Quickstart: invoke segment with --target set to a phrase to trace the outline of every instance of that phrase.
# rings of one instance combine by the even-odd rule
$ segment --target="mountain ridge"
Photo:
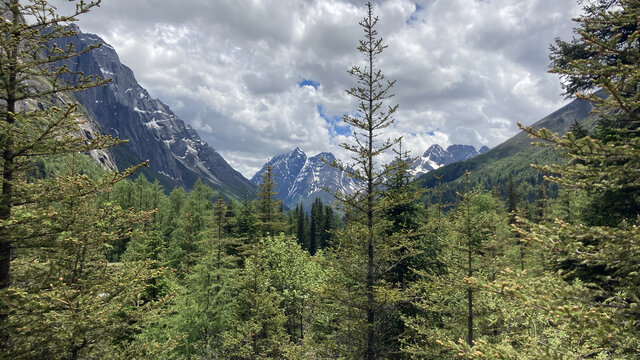
[[[457,192],[464,191],[463,177],[466,171],[470,172],[470,179],[472,183],[481,185],[488,190],[495,188],[504,195],[506,194],[506,184],[509,174],[513,175],[515,181],[520,187],[519,191],[524,199],[532,201],[536,198],[537,186],[543,183],[543,174],[539,171],[531,168],[530,164],[535,163],[541,165],[555,163],[561,160],[553,150],[547,147],[533,146],[533,141],[526,132],[521,131],[497,146],[473,158],[441,167],[437,172],[427,173],[415,179],[421,187],[434,188],[440,183],[444,201],[450,203],[455,201]],[[557,134],[565,134],[576,122],[588,129],[593,129],[598,117],[590,113],[594,105],[589,101],[577,99],[555,111],[531,125],[535,129],[545,128]],[[553,187],[548,191],[548,195],[553,196],[555,191]]]
[[[455,144],[449,146],[445,149],[438,144],[433,144],[419,157],[412,164],[409,169],[413,179],[415,179],[431,171],[452,163],[466,160],[479,155],[489,150],[489,147],[483,145],[477,152],[474,146],[469,145]]]
[[[352,193],[357,190],[357,181],[348,177],[345,172],[328,165],[337,159],[331,152],[322,152],[309,158],[300,148],[296,148],[289,152],[276,155],[265,163],[261,169],[250,179],[256,185],[261,182],[261,176],[265,173],[268,166],[272,166],[272,174],[276,185],[274,190],[278,193],[277,198],[281,199],[286,207],[293,207],[301,202],[308,208],[317,196],[325,203],[330,203],[335,200],[332,193]]]
[[[322,152],[309,158],[304,151],[297,147],[289,152],[279,154],[268,160],[258,172],[251,178],[251,182],[257,185],[262,181],[262,177],[268,166],[272,167],[272,175],[276,185],[274,191],[278,193],[277,198],[281,199],[286,207],[292,207],[301,202],[306,208],[316,197],[320,197],[323,202],[331,202],[335,199],[331,193],[352,193],[359,189],[357,181],[347,176],[345,172],[328,165],[337,159],[331,152]],[[446,164],[471,158],[480,154],[473,146],[456,144],[448,146],[445,150],[440,145],[434,144],[425,151],[422,156],[415,160],[409,170],[413,176],[420,175]],[[485,145],[480,151],[489,150]]]
[[[133,71],[121,62],[115,50],[97,35],[82,32],[77,28],[78,35],[60,40],[57,45],[63,48],[72,43],[79,51],[93,44],[102,44],[101,46],[65,63],[72,71],[81,71],[85,76],[96,75],[113,80],[105,86],[88,89],[74,95],[92,117],[98,122],[104,133],[130,140],[127,144],[119,145],[113,152],[120,168],[139,160],[149,159],[151,168],[168,179],[175,185],[190,188],[198,178],[213,188],[231,197],[238,199],[246,194],[255,195],[256,186],[230,166],[216,150],[201,139],[197,131],[173,113],[169,106],[154,98],[136,81]]]

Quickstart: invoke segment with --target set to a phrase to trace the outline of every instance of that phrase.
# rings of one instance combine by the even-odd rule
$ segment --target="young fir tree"
[[[290,342],[290,338],[286,331],[287,317],[281,305],[284,300],[281,292],[275,291],[273,281],[270,276],[270,265],[266,257],[267,246],[259,243],[253,244],[250,252],[245,252],[244,266],[239,272],[239,277],[234,286],[238,291],[235,297],[238,305],[236,319],[230,328],[222,334],[222,358],[229,359],[282,359],[283,348]],[[266,237],[265,242],[275,241],[280,237]]]
[[[323,227],[324,231],[320,235],[319,249],[323,249],[328,248],[332,242],[333,236],[335,232],[339,225],[339,220],[336,216],[331,206],[326,205],[324,209],[324,214],[323,218],[324,222]]]
[[[254,207],[247,195],[240,204],[237,215],[232,222],[234,236],[241,239],[246,244],[252,243],[255,239],[258,232],[257,221]]]
[[[309,253],[314,256],[318,249],[318,245],[320,242],[320,238],[323,232],[324,217],[324,207],[322,202],[320,198],[316,198],[312,204],[310,220],[309,233],[310,237],[309,246]]]
[[[293,214],[295,218],[295,233],[297,241],[303,249],[309,251],[310,239],[310,232],[308,224],[309,220],[304,208],[302,201],[295,209]]]
[[[180,339],[171,355],[177,358],[184,357],[221,358],[227,353],[223,345],[225,332],[230,330],[238,320],[237,286],[239,269],[237,269],[236,242],[224,229],[227,221],[226,213],[227,205],[219,195],[211,211],[206,211],[206,226],[202,228],[197,247],[198,261],[188,269],[188,273],[182,281],[176,285],[176,296],[173,316],[164,320],[158,328],[152,330],[158,338]],[[158,331],[164,327],[165,331]]]
[[[202,254],[197,251],[197,247],[203,235],[203,231],[207,226],[207,215],[211,210],[213,206],[212,200],[216,193],[212,189],[205,185],[198,179],[180,209],[179,215],[176,220],[175,229],[171,232],[167,247],[166,260],[168,265],[177,270],[180,277],[184,276],[197,261]]]
[[[141,329],[158,318],[154,303],[149,295],[150,286],[162,272],[150,261],[108,263],[105,252],[105,245],[123,238],[136,239],[144,234],[139,231],[131,232],[130,228],[142,228],[142,222],[149,220],[150,214],[123,211],[115,204],[98,204],[93,197],[75,197],[48,206],[47,211],[55,211],[56,219],[47,225],[48,235],[40,237],[37,246],[16,249],[9,298],[12,304],[8,325],[12,335],[9,349],[2,353],[11,359],[67,359],[101,357],[106,359],[124,356],[134,358],[137,351],[146,352],[144,343],[137,343],[137,337]]]
[[[380,165],[376,159],[399,140],[377,140],[383,130],[394,123],[393,115],[399,106],[383,107],[385,101],[393,96],[390,92],[395,82],[386,80],[382,72],[376,68],[378,58],[386,47],[375,29],[379,19],[373,15],[373,5],[367,3],[367,15],[360,23],[364,31],[364,39],[359,42],[358,50],[365,56],[365,67],[354,66],[348,71],[356,80],[357,86],[347,90],[347,94],[358,100],[357,115],[347,115],[342,119],[354,129],[353,142],[342,144],[343,148],[353,153],[354,164],[340,167],[364,186],[353,195],[335,194],[348,218],[346,228],[339,232],[335,252],[337,274],[331,296],[336,307],[333,311],[341,317],[333,347],[340,356],[369,359],[386,358],[397,354],[398,344],[392,336],[387,336],[388,327],[385,321],[389,314],[397,310],[398,303],[403,301],[402,289],[396,284],[391,284],[386,281],[387,276],[402,259],[412,255],[412,247],[406,244],[410,238],[389,233],[390,221],[385,219],[385,210],[394,204],[383,200],[384,180],[391,174],[391,169]]]
[[[443,221],[430,230],[436,236],[441,237],[442,249],[436,256],[443,267],[426,268],[417,270],[421,277],[414,285],[415,296],[414,305],[417,310],[410,316],[405,317],[408,330],[404,340],[404,352],[415,359],[434,358],[455,358],[455,339],[471,348],[479,341],[492,341],[500,336],[507,316],[503,312],[499,296],[486,291],[476,284],[477,279],[494,279],[498,271],[504,266],[509,234],[506,215],[498,198],[490,194],[471,189],[468,183],[465,192],[459,195],[461,200],[456,207]],[[517,260],[517,255],[511,259]]]

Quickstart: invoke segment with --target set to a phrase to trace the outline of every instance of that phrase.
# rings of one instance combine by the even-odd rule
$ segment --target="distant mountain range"
[[[64,48],[72,42],[79,50],[94,44],[103,44],[100,48],[86,53],[66,63],[71,70],[113,79],[109,85],[90,89],[74,94],[82,106],[81,111],[87,121],[81,130],[89,137],[99,132],[130,140],[127,144],[118,146],[107,152],[96,152],[91,155],[105,167],[123,169],[146,159],[150,159],[150,168],[141,170],[148,178],[159,180],[167,189],[179,186],[190,188],[199,177],[213,188],[230,197],[239,199],[246,195],[254,196],[262,173],[268,164],[273,167],[279,196],[288,208],[302,202],[308,206],[317,196],[327,203],[333,201],[333,196],[324,189],[334,192],[353,192],[359,186],[355,181],[322,160],[332,161],[336,158],[330,153],[322,153],[310,158],[300,149],[274,157],[249,181],[224,160],[222,156],[200,138],[197,132],[174,114],[168,106],[156,99],[151,98],[148,92],[138,84],[132,71],[120,62],[115,50],[95,35],[80,32],[76,36],[58,40],[58,46]],[[462,176],[466,170],[471,171],[472,181],[481,184],[487,189],[496,188],[502,192],[509,174],[513,174],[523,196],[531,201],[535,193],[535,187],[542,182],[542,173],[530,168],[529,163],[555,163],[559,157],[549,149],[531,146],[526,134],[520,133],[491,150],[484,146],[476,151],[474,147],[467,145],[451,145],[445,149],[438,145],[433,145],[413,163],[409,170],[422,187],[433,187],[438,181],[442,182],[446,201],[455,200],[455,193],[462,189]],[[593,104],[582,100],[577,100],[532,125],[536,128],[544,127],[554,132],[563,134],[576,122],[587,128],[592,128],[597,119],[589,114]],[[439,180],[432,172],[438,168]]]
[[[324,203],[328,204],[335,200],[332,194],[336,192],[345,193],[353,193],[358,187],[357,182],[343,172],[327,164],[337,160],[332,153],[324,152],[309,158],[301,149],[297,148],[290,152],[273,157],[252,177],[251,182],[257,185],[262,181],[262,174],[266,172],[268,166],[272,166],[272,172],[276,185],[275,190],[285,206],[291,208],[302,202],[305,208],[309,208],[314,199],[319,197]]]
[[[324,152],[309,158],[301,149],[297,148],[288,153],[278,155],[269,160],[252,178],[251,182],[257,185],[262,181],[262,177],[268,166],[272,166],[272,173],[276,186],[275,190],[285,206],[293,207],[302,202],[306,209],[316,197],[320,197],[325,203],[333,202],[334,198],[331,194],[337,192],[347,194],[355,192],[359,187],[358,182],[350,178],[343,172],[327,164],[335,161],[335,157],[332,153]],[[411,173],[415,178],[441,166],[471,158],[489,150],[485,145],[478,151],[471,145],[450,145],[446,150],[438,145],[432,145],[422,156],[417,159],[410,168]],[[324,190],[329,189],[330,193]]]
[[[112,151],[117,165],[121,169],[149,158],[151,171],[146,171],[146,176],[159,179],[166,187],[183,186],[189,189],[198,178],[215,189],[231,197],[239,199],[246,194],[253,195],[256,191],[256,186],[231,167],[213,148],[203,141],[195,130],[175,115],[168,106],[156,99],[151,98],[148,92],[138,84],[132,71],[121,63],[115,50],[98,36],[81,32],[76,28],[79,35],[59,40],[57,45],[63,48],[72,43],[79,49],[83,49],[93,44],[103,44],[100,48],[83,54],[65,64],[73,71],[82,71],[85,76],[94,75],[113,79],[110,84],[76,93],[77,98],[86,111],[100,126],[103,133],[130,140],[127,144],[115,147]]]

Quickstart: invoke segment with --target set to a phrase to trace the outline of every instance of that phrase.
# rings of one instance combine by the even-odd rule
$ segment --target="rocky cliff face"
[[[17,105],[19,111],[30,110],[52,106],[57,106],[60,108],[64,108],[72,103],[77,103],[73,94],[60,92],[49,96],[45,102],[40,99],[27,99],[21,102]],[[79,106],[78,131],[74,136],[81,136],[88,140],[94,140],[98,134],[102,134],[102,128],[95,119],[88,113],[84,107]],[[113,171],[117,170],[116,162],[112,152],[108,149],[101,149],[97,150],[93,150],[88,153],[99,166],[106,170]],[[35,89],[38,93],[43,93],[52,90],[52,85],[50,81],[43,79],[36,81],[29,81],[29,85]]]
[[[132,71],[120,62],[117,54],[114,49],[97,36],[80,32],[77,36],[60,41],[58,46],[63,47],[72,42],[79,50],[93,44],[102,43],[101,47],[80,56],[67,64],[72,71],[82,71],[85,76],[94,75],[112,79],[111,83],[105,86],[93,88],[77,94],[77,98],[93,118],[95,118],[105,133],[124,139],[128,139],[129,143],[125,145],[130,151],[114,151],[117,157],[134,155],[142,160],[149,159],[151,168],[173,180],[176,184],[191,187],[198,177],[217,190],[237,198],[247,194],[255,193],[255,186],[234,169],[212,148],[200,138],[196,131],[174,114],[168,106],[156,99],[151,98],[148,92],[138,84]],[[122,159],[115,159],[120,163],[127,162]]]
[[[334,154],[324,152],[310,158],[298,147],[289,153],[276,156],[269,161],[255,174],[251,180],[254,184],[260,184],[262,175],[266,170],[267,166],[271,166],[276,185],[275,191],[279,193],[278,198],[282,199],[285,206],[292,207],[301,202],[308,208],[313,200],[318,196],[324,203],[331,203],[334,199],[330,193],[338,192],[343,193],[352,193],[358,188],[357,182],[350,178],[343,172],[326,164],[335,161]],[[329,189],[329,193],[323,189]]]
[[[415,161],[410,168],[413,178],[416,178],[430,171],[449,164],[469,159],[490,150],[487,146],[482,146],[479,151],[476,151],[474,147],[469,145],[461,145],[457,144],[449,146],[445,151],[440,145],[434,144],[427,149],[424,154]]]

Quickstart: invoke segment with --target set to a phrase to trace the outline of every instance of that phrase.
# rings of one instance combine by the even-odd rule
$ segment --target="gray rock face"
[[[175,115],[168,106],[156,99],[151,98],[146,90],[138,84],[132,71],[120,62],[115,50],[98,36],[79,32],[77,36],[60,41],[58,46],[63,47],[72,42],[80,50],[92,44],[102,43],[101,47],[80,56],[67,64],[72,71],[82,71],[85,76],[94,75],[113,79],[108,85],[87,90],[75,95],[87,110],[98,122],[105,133],[130,141],[127,145],[132,153],[142,159],[149,159],[151,168],[167,176],[183,186],[191,187],[198,177],[213,187],[223,192],[236,197],[255,193],[255,186],[227,163],[217,152],[201,139],[195,130]]]
[[[416,178],[430,171],[452,163],[466,160],[489,150],[489,147],[484,146],[477,152],[473,146],[456,144],[449,146],[445,151],[441,146],[434,144],[427,149],[424,154],[415,161],[410,168],[410,171],[413,177]]]
[[[307,208],[315,198],[319,197],[324,203],[331,203],[335,198],[330,194],[335,192],[344,193],[354,193],[358,187],[357,182],[341,171],[328,165],[335,160],[334,154],[324,152],[310,158],[301,150],[297,148],[289,153],[276,156],[269,161],[255,174],[251,180],[254,184],[260,184],[261,176],[266,170],[267,166],[271,166],[276,185],[275,190],[278,194],[277,198],[281,199],[286,207],[293,207],[302,201]],[[325,187],[329,192],[325,191]]]
[[[27,99],[17,104],[19,111],[27,111],[37,109],[42,109],[52,105],[61,108],[65,108],[69,104],[77,102],[73,94],[60,92],[48,96],[45,102],[40,99]],[[102,133],[102,129],[95,119],[82,107],[78,113],[79,117],[77,123],[78,129],[74,136],[82,137],[88,140],[92,140]],[[99,166],[108,171],[117,171],[117,166],[114,157],[109,148],[88,151],[88,153]],[[34,88],[34,91],[41,93],[51,91],[52,87],[50,82],[45,79],[40,81],[28,81],[29,86]]]
[[[452,163],[453,162],[457,162],[466,160],[479,154],[473,146],[467,145],[462,145],[456,144],[448,147],[447,151],[453,159]]]

